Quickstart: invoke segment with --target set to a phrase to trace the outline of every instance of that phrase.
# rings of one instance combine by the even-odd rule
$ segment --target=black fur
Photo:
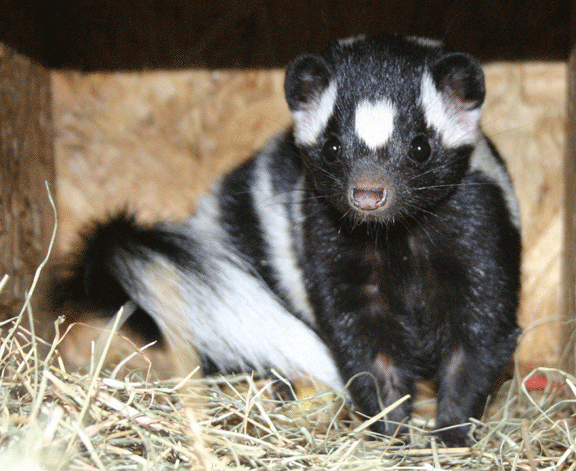
[[[447,444],[461,445],[467,442],[468,417],[479,417],[499,373],[510,362],[519,332],[515,317],[519,292],[520,238],[504,187],[470,162],[477,145],[475,139],[450,147],[443,145],[445,136],[429,126],[421,100],[423,74],[428,71],[449,112],[471,113],[481,105],[485,95],[482,70],[473,58],[396,37],[362,39],[351,45],[332,45],[321,56],[307,55],[295,60],[287,70],[285,92],[292,113],[313,112],[331,83],[339,85],[332,114],[319,134],[303,144],[299,126],[279,137],[275,144],[224,178],[217,195],[220,225],[227,236],[230,250],[245,262],[247,275],[260,277],[294,315],[298,315],[282,284],[282,276],[298,273],[278,273],[266,248],[274,242],[274,228],[264,226],[258,216],[257,205],[276,204],[288,215],[293,248],[315,321],[314,328],[330,349],[344,381],[350,380],[350,394],[360,410],[371,417],[403,395],[415,393],[415,380],[428,379],[434,382],[438,396],[438,428],[463,425],[437,433]],[[202,264],[195,256],[203,242],[162,227],[142,228],[122,215],[95,230],[73,268],[71,278],[60,283],[61,300],[89,297],[101,305],[117,305],[129,297],[115,267],[106,263],[120,250],[137,258],[154,251],[195,273],[203,270]],[[354,133],[354,111],[361,100],[376,101],[386,97],[397,111],[392,135],[384,147],[372,150]],[[375,431],[390,434],[410,416],[411,404],[408,400],[372,427]],[[274,201],[258,201],[251,191],[259,177],[257,164],[264,160],[273,189]],[[506,173],[493,145],[487,142],[491,168]],[[354,197],[360,193],[371,204],[355,208]],[[417,142],[421,153],[410,153]]]
[[[202,267],[194,257],[194,241],[166,231],[161,225],[145,226],[137,223],[135,217],[123,210],[104,223],[94,223],[85,229],[82,235],[83,244],[66,268],[64,274],[56,275],[48,287],[47,299],[49,308],[56,311],[66,306],[79,314],[85,311],[99,311],[106,315],[114,315],[122,305],[131,299],[121,281],[127,282],[126,277],[115,269],[114,260],[127,254],[142,260],[149,260],[152,253],[161,253],[176,264],[191,267],[198,271],[202,271]],[[135,332],[146,342],[156,341],[161,345],[164,340],[162,333],[151,317],[138,305],[135,312],[126,320],[126,326]]]
[[[253,198],[250,190],[254,177],[254,161],[250,160],[243,165],[225,177],[222,182],[222,188],[219,198],[219,206],[221,210],[221,220],[222,226],[228,234],[231,242],[235,249],[249,266],[253,267],[269,286],[274,286],[273,276],[267,263],[264,248],[265,242],[262,237],[262,231],[258,217],[255,211]]]

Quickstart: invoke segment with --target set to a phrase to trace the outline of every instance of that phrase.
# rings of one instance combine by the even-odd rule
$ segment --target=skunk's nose
[[[352,188],[350,191],[350,200],[354,206],[364,211],[371,211],[376,210],[384,205],[387,199],[387,192],[385,188]]]

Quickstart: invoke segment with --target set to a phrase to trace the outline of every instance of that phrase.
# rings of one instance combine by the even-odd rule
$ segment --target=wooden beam
[[[563,252],[561,276],[561,314],[564,318],[564,322],[560,347],[561,360],[560,367],[565,371],[576,374],[576,16],[576,3],[574,3],[570,17],[570,35],[571,51],[568,61],[567,74],[566,123],[564,170],[564,179],[565,195],[564,202],[564,229]]]
[[[576,373],[576,44],[570,56],[568,64],[568,85],[567,108],[566,143],[564,174],[565,182],[565,225],[562,272],[562,311],[565,321],[561,345],[562,351],[562,357],[561,366],[564,370],[572,373]]]
[[[228,68],[283,67],[299,53],[320,51],[331,40],[358,34],[375,34],[386,32],[433,37],[444,40],[456,49],[469,52],[484,60],[513,59],[566,60],[570,50],[569,29],[572,0],[459,0],[447,2],[436,0],[339,0],[328,2],[321,0],[151,0],[60,0],[46,8],[45,0],[0,0],[0,40],[51,67],[90,71],[105,70],[134,70],[168,68]]]
[[[46,69],[0,43],[0,276],[9,275],[10,279],[0,294],[0,318],[5,318],[13,314],[21,307],[26,291],[30,289],[34,273],[45,254],[54,222],[44,182],[54,183],[54,161],[52,141],[50,74]]]

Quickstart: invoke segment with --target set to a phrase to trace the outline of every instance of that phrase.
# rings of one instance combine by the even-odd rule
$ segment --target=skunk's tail
[[[163,329],[164,317],[158,317],[158,309],[145,309],[152,303],[154,298],[145,283],[146,275],[150,275],[154,264],[163,259],[165,265],[188,267],[194,266],[190,239],[161,225],[147,226],[138,224],[134,216],[122,211],[108,221],[93,223],[83,232],[81,248],[72,256],[72,261],[59,271],[51,281],[47,297],[49,307],[55,312],[64,310],[68,313],[96,312],[111,317],[116,314],[120,307],[129,301],[134,301],[136,309],[125,322],[127,327],[148,342],[154,340],[163,345],[168,339],[168,345],[174,353],[175,366],[179,373],[187,373],[199,364],[199,359],[193,346],[184,332],[174,336],[173,329]]]
[[[83,310],[95,310],[113,315],[126,301],[133,301],[138,307],[131,326],[146,336],[155,333],[143,320],[148,315],[167,342],[181,373],[196,360],[194,348],[222,371],[274,368],[292,380],[305,373],[337,390],[342,390],[341,379],[328,348],[310,327],[290,313],[274,294],[227,242],[226,233],[215,221],[195,217],[187,224],[180,226],[157,225],[149,226],[138,225],[132,216],[122,213],[104,223],[97,223],[83,235],[84,243],[65,275],[56,280],[51,290],[51,300],[54,307],[74,306]]]

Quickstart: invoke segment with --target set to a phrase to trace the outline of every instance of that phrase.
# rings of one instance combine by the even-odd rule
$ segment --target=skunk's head
[[[371,38],[360,37],[335,43],[320,55],[305,54],[296,59],[288,66],[285,83],[286,98],[294,121],[294,138],[303,155],[307,178],[319,196],[324,197],[343,214],[350,215],[354,220],[387,222],[430,211],[455,189],[467,169],[470,155],[481,134],[479,126],[480,112],[485,95],[484,75],[477,61],[467,54],[449,52],[438,43],[421,39],[387,36]]]

